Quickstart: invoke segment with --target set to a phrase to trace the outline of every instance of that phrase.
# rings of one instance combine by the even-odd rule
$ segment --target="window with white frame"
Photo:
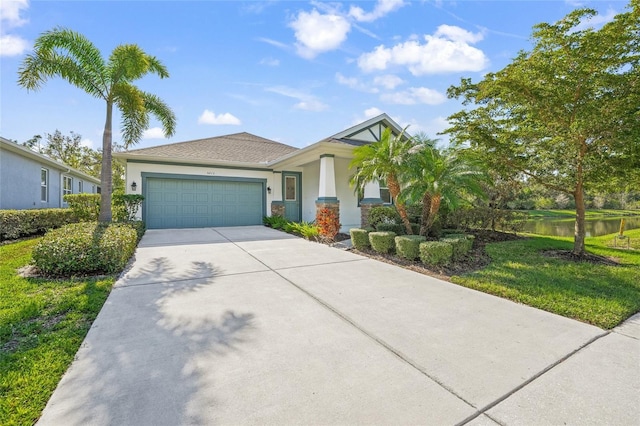
[[[385,187],[383,182],[380,182],[380,198],[383,202],[386,205],[390,205],[394,204],[388,188],[386,186]],[[358,205],[359,207],[361,202],[364,197],[364,192],[362,189],[358,191]]]
[[[78,193],[83,193],[83,182],[84,181],[80,180],[78,182]]]
[[[49,177],[49,173],[48,169],[42,168],[41,169],[41,201],[44,202],[48,202],[48,197]]]
[[[65,195],[72,194],[72,178],[68,176],[63,176],[63,196]]]

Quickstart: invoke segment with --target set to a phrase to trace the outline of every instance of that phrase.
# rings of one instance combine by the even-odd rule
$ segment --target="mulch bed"
[[[491,259],[486,253],[485,248],[486,244],[496,242],[516,240],[525,238],[513,234],[501,232],[480,230],[482,231],[472,231],[476,238],[471,251],[462,260],[458,261],[454,264],[440,268],[432,268],[428,267],[419,261],[411,261],[394,255],[378,253],[372,250],[358,250],[354,248],[350,251],[376,260],[395,265],[420,273],[449,281],[451,276],[468,273],[482,269],[490,263]]]
[[[541,252],[545,257],[555,258],[567,261],[580,262],[586,262],[598,265],[613,266],[620,266],[621,264],[617,259],[593,254],[587,253],[581,256],[577,256],[572,252],[568,250],[545,250]]]

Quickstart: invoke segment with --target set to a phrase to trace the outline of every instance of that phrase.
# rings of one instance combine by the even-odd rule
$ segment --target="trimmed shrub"
[[[349,230],[353,247],[359,250],[370,248],[369,234],[370,230],[357,228],[353,228]]]
[[[378,224],[383,223],[401,223],[401,219],[395,207],[389,206],[377,206],[370,209],[368,217],[368,225],[377,229]]]
[[[392,223],[380,223],[376,226],[376,230],[380,232],[393,232],[397,235],[402,235],[406,234],[404,227],[402,224]]]
[[[406,235],[402,236],[395,236],[395,245],[396,253],[400,256],[407,259],[412,260],[418,259],[420,255],[420,251],[419,249],[420,243],[425,241],[427,237],[416,235]]]
[[[69,276],[105,273],[110,274],[118,272],[122,270],[135,251],[137,243],[137,234],[131,225],[123,224],[101,224],[97,222],[85,222],[67,225],[61,228],[48,232],[34,248],[32,254],[35,266],[43,273],[53,276]]]
[[[473,241],[466,238],[465,236],[454,238],[450,236],[445,237],[439,241],[444,242],[451,244],[452,248],[453,260],[459,260],[466,255],[471,248]]]
[[[441,241],[426,241],[419,244],[420,259],[423,263],[429,266],[443,266],[448,264],[451,262],[453,253],[453,248],[450,243]]]
[[[142,238],[143,236],[146,231],[146,226],[145,222],[141,221],[132,221],[125,223],[129,226],[136,232],[138,243]]]
[[[136,215],[144,199],[144,196],[136,194],[113,193],[112,198],[112,212],[113,220],[117,222],[130,222],[136,220]]]
[[[371,247],[376,251],[382,253],[388,253],[392,252],[395,247],[395,243],[394,239],[397,235],[393,232],[372,232],[368,234]]]
[[[51,229],[58,228],[67,224],[74,223],[78,221],[74,212],[70,209],[62,209],[56,208],[54,209],[5,210],[0,210],[0,241],[15,239],[27,236],[41,234]]]
[[[84,193],[79,194],[68,194],[63,197],[64,201],[68,204],[70,209],[74,212],[79,221],[97,221],[98,219],[100,208],[100,194]]]

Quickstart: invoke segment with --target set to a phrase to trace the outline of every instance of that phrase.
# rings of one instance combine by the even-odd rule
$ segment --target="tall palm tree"
[[[122,117],[122,134],[125,147],[138,142],[149,125],[149,118],[152,113],[161,123],[166,137],[174,135],[176,119],[171,109],[157,96],[139,89],[131,83],[153,72],[163,79],[169,76],[167,69],[158,59],[147,54],[138,45],[126,44],[117,46],[106,61],[97,47],[81,34],[67,29],[57,27],[40,35],[35,42],[33,53],[26,56],[19,70],[18,84],[28,90],[38,90],[44,82],[55,77],[60,77],[94,97],[102,99],[106,102],[106,118],[104,128],[102,146],[100,222],[111,222],[112,167],[112,121],[114,104],[119,110]]]
[[[350,168],[357,168],[350,181],[352,186],[361,191],[367,183],[375,181],[386,182],[389,192],[408,234],[412,234],[411,226],[403,200],[398,198],[401,191],[401,179],[406,170],[406,163],[409,151],[412,146],[410,139],[405,136],[404,131],[395,137],[387,127],[378,141],[355,148],[353,154],[353,158],[350,164]]]
[[[427,235],[435,220],[443,202],[452,208],[456,208],[463,199],[464,193],[483,196],[482,183],[487,181],[487,173],[479,164],[454,149],[440,150],[435,146],[435,141],[427,139],[421,139],[415,144],[408,162],[408,172],[405,176],[405,186],[400,196],[401,199],[422,202],[422,213],[420,235]]]

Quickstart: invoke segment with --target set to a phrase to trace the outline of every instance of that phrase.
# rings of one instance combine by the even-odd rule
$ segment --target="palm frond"
[[[136,87],[127,83],[122,82],[114,85],[112,93],[114,103],[120,111],[122,116],[122,133],[124,146],[127,147],[138,142],[149,125],[149,114],[146,109],[144,93]]]
[[[143,92],[144,104],[147,112],[153,114],[162,124],[163,130],[166,137],[174,136],[176,124],[176,117],[174,113],[164,101],[163,101],[157,96],[151,93]]]

